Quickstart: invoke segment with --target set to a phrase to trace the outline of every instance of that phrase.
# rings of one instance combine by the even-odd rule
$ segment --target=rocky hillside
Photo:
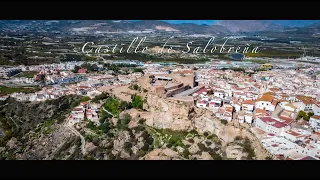
[[[8,99],[2,107],[1,116],[2,127],[5,131],[5,135],[0,146],[0,159],[18,159],[51,160],[55,159],[68,160],[117,160],[124,159],[133,160],[137,159],[146,160],[166,159],[175,160],[190,160],[194,159],[201,160],[246,159],[265,159],[268,155],[263,149],[257,140],[247,131],[231,124],[227,124],[212,116],[212,113],[195,108],[193,105],[176,102],[154,96],[147,96],[142,109],[138,110],[133,108],[122,111],[118,116],[101,116],[100,126],[86,120],[72,127],[66,125],[63,120],[69,109],[80,98],[76,96],[68,96],[58,100],[35,103],[25,102],[18,102],[13,99]],[[41,106],[41,110],[35,110]]]
[[[41,123],[45,123],[51,121],[62,122],[67,114],[74,107],[80,103],[81,96],[65,96],[60,98],[43,102],[24,102],[18,101],[13,98],[8,98],[3,104],[0,108],[0,116],[1,128],[4,132],[5,135],[3,139],[6,141],[12,137],[16,137],[19,139],[26,133],[35,128]]]

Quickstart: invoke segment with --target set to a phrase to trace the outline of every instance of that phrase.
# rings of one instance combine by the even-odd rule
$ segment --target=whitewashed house
[[[242,102],[242,110],[249,111],[253,112],[252,111],[254,110],[255,102],[250,100],[246,100]]]
[[[277,101],[273,99],[273,97],[269,95],[263,95],[263,96],[257,99],[255,103],[255,108],[263,109],[269,111],[274,111],[277,104]]]
[[[255,123],[255,127],[257,127],[267,132],[274,134],[278,136],[281,136],[283,132],[290,129],[290,126],[286,125],[286,124],[276,120],[270,117],[257,117]]]
[[[310,118],[309,122],[311,127],[317,131],[320,131],[320,116],[318,115],[314,115],[311,117]]]

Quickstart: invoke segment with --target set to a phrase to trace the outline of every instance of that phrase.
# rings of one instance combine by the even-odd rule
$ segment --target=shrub
[[[187,159],[189,158],[190,152],[189,153],[188,149],[185,149],[183,152],[183,157]]]
[[[166,146],[167,148],[171,148],[172,146],[172,145],[168,143]]]
[[[207,137],[209,135],[208,132],[204,132],[204,136]]]
[[[213,143],[209,141],[205,141],[206,145],[209,146]]]
[[[145,155],[147,153],[145,151],[141,150],[140,149],[137,153],[138,156],[141,157]]]
[[[198,135],[198,132],[197,131],[193,129],[193,131],[192,129],[189,133],[196,135]]]
[[[86,102],[90,100],[90,97],[88,96],[84,96],[81,100],[82,102]]]
[[[208,139],[212,139],[213,137],[213,135],[210,135],[206,138]]]
[[[130,142],[125,142],[124,144],[124,148],[126,152],[130,152],[132,145]]]
[[[216,160],[222,160],[222,157],[217,153],[214,152],[210,154],[213,159]]]
[[[200,143],[197,144],[200,150],[205,151],[209,151],[209,150],[204,144]]]
[[[132,106],[138,109],[143,109],[143,101],[141,97],[136,95],[135,94],[132,98]]]
[[[249,153],[248,154],[248,159],[253,159],[253,158],[255,155],[254,149],[252,148],[251,143],[248,137],[246,137],[244,142],[243,145],[243,152]]]
[[[129,114],[126,113],[122,118],[117,121],[117,125],[116,126],[118,130],[127,129],[128,129],[128,125],[132,118]]]
[[[237,141],[244,139],[240,136],[236,136],[235,139]]]
[[[273,160],[272,157],[267,156],[265,159],[266,160]]]
[[[140,136],[141,138],[142,136],[145,141],[148,137],[148,133],[145,131],[143,131]]]
[[[150,150],[149,149],[149,145],[145,143],[143,147],[142,146],[141,150],[146,151]]]
[[[100,100],[107,99],[109,96],[109,94],[105,92],[102,93],[96,96],[92,99],[93,100],[91,101],[96,103]]]
[[[138,124],[143,125],[146,121],[146,119],[142,118],[138,121]]]
[[[153,141],[154,141],[152,137],[150,136],[146,139],[146,143],[150,145],[152,145]]]
[[[103,132],[106,133],[110,130],[110,124],[106,122],[101,124],[100,124],[98,128]]]
[[[219,140],[218,140],[214,142],[216,143],[214,144],[218,145],[222,145],[222,142]]]
[[[228,121],[226,120],[220,120],[222,124],[226,125],[227,123],[228,125]]]

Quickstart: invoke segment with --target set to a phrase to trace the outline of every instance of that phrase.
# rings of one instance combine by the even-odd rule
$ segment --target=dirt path
[[[85,140],[83,136],[75,129],[72,127],[68,125],[67,126],[72,132],[80,137],[81,141],[81,146],[82,154],[86,154],[85,147]]]
[[[109,114],[113,117],[115,116],[111,113],[112,112],[107,111],[103,106],[103,110]]]

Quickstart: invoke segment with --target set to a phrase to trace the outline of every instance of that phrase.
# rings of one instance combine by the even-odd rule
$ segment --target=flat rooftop
[[[177,94],[172,97],[175,97],[188,96],[192,94],[197,91],[198,91],[199,87],[194,87],[196,88],[192,88]]]

